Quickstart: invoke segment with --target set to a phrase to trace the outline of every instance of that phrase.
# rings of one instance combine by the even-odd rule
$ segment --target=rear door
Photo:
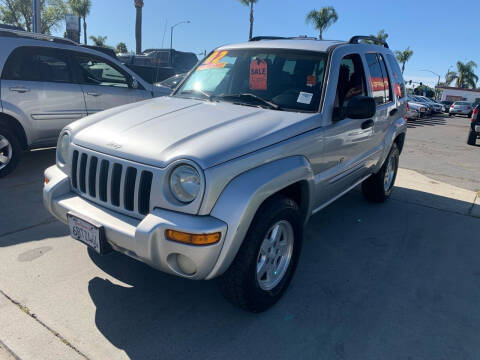
[[[24,118],[32,125],[33,132],[31,142],[38,143],[49,145],[55,144],[60,131],[66,125],[86,115],[85,101],[81,87],[74,82],[71,63],[66,52],[60,49],[45,47],[19,47],[12,52],[5,65],[2,74],[1,89],[3,106],[12,113],[23,114]]]
[[[79,80],[85,96],[85,100],[88,114],[92,114],[101,111],[117,106],[147,99],[152,97],[151,93],[145,89],[139,83],[139,88],[135,89],[131,88],[130,81],[130,75],[124,70],[112,62],[102,57],[81,52],[75,52],[73,55],[73,61],[75,62]]]
[[[374,52],[365,54],[365,56],[368,66],[371,91],[371,95],[375,100],[377,107],[376,115],[374,117],[374,122],[372,148],[373,152],[371,160],[376,163],[380,158],[383,152],[385,138],[392,122],[398,117],[404,116],[398,111],[395,97],[392,90],[392,86],[387,68],[385,62],[384,54]]]

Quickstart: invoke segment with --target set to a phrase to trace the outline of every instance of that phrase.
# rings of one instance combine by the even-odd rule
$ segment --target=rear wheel
[[[225,298],[235,305],[248,311],[256,313],[267,310],[279,300],[289,284],[299,259],[303,234],[303,221],[297,204],[289,198],[282,196],[275,196],[267,201],[258,211],[253,221],[238,253],[230,267],[219,279],[220,288]]]
[[[472,117],[472,112],[470,112],[467,117],[470,118]]]
[[[5,176],[11,173],[17,166],[20,159],[22,153],[22,149],[18,137],[8,128],[0,128],[0,178]]]
[[[467,141],[468,146],[469,145],[476,145],[476,143],[477,133],[475,131],[471,130],[470,130]]]
[[[366,179],[362,184],[362,190],[365,197],[369,202],[381,203],[386,201],[391,194],[394,185],[398,170],[399,160],[399,151],[397,145],[394,143],[388,156],[379,172]]]

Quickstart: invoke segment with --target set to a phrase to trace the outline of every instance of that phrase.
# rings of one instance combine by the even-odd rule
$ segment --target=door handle
[[[9,90],[15,92],[21,93],[25,93],[29,91],[30,91],[30,89],[23,87],[10,87]]]
[[[364,121],[361,126],[362,130],[365,130],[373,127],[374,125],[374,121],[371,119]]]
[[[389,114],[391,115],[389,116],[393,116],[397,113],[398,109],[392,109]]]
[[[87,96],[88,95],[92,96],[97,97],[101,95],[100,93],[91,92],[87,92]]]

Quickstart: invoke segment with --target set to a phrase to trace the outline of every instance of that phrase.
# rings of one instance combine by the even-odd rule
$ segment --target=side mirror
[[[362,96],[357,96],[350,99],[347,105],[344,110],[344,115],[349,118],[354,119],[365,119],[373,117],[376,113],[376,105],[375,101],[372,97]]]

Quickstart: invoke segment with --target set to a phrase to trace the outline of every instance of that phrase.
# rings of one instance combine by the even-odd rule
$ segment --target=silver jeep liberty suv
[[[118,107],[87,117],[65,127],[59,137],[56,164],[45,171],[44,204],[53,215],[69,225],[72,237],[85,243],[100,253],[119,251],[164,272],[195,280],[219,278],[220,288],[228,300],[249,311],[261,312],[273,305],[289,285],[299,259],[304,227],[309,217],[360,184],[368,201],[383,202],[391,195],[406,134],[406,91],[399,66],[386,43],[368,44],[359,42],[366,37],[357,36],[346,42],[296,38],[258,37],[246,43],[219,47],[194,68],[171,96]]]

